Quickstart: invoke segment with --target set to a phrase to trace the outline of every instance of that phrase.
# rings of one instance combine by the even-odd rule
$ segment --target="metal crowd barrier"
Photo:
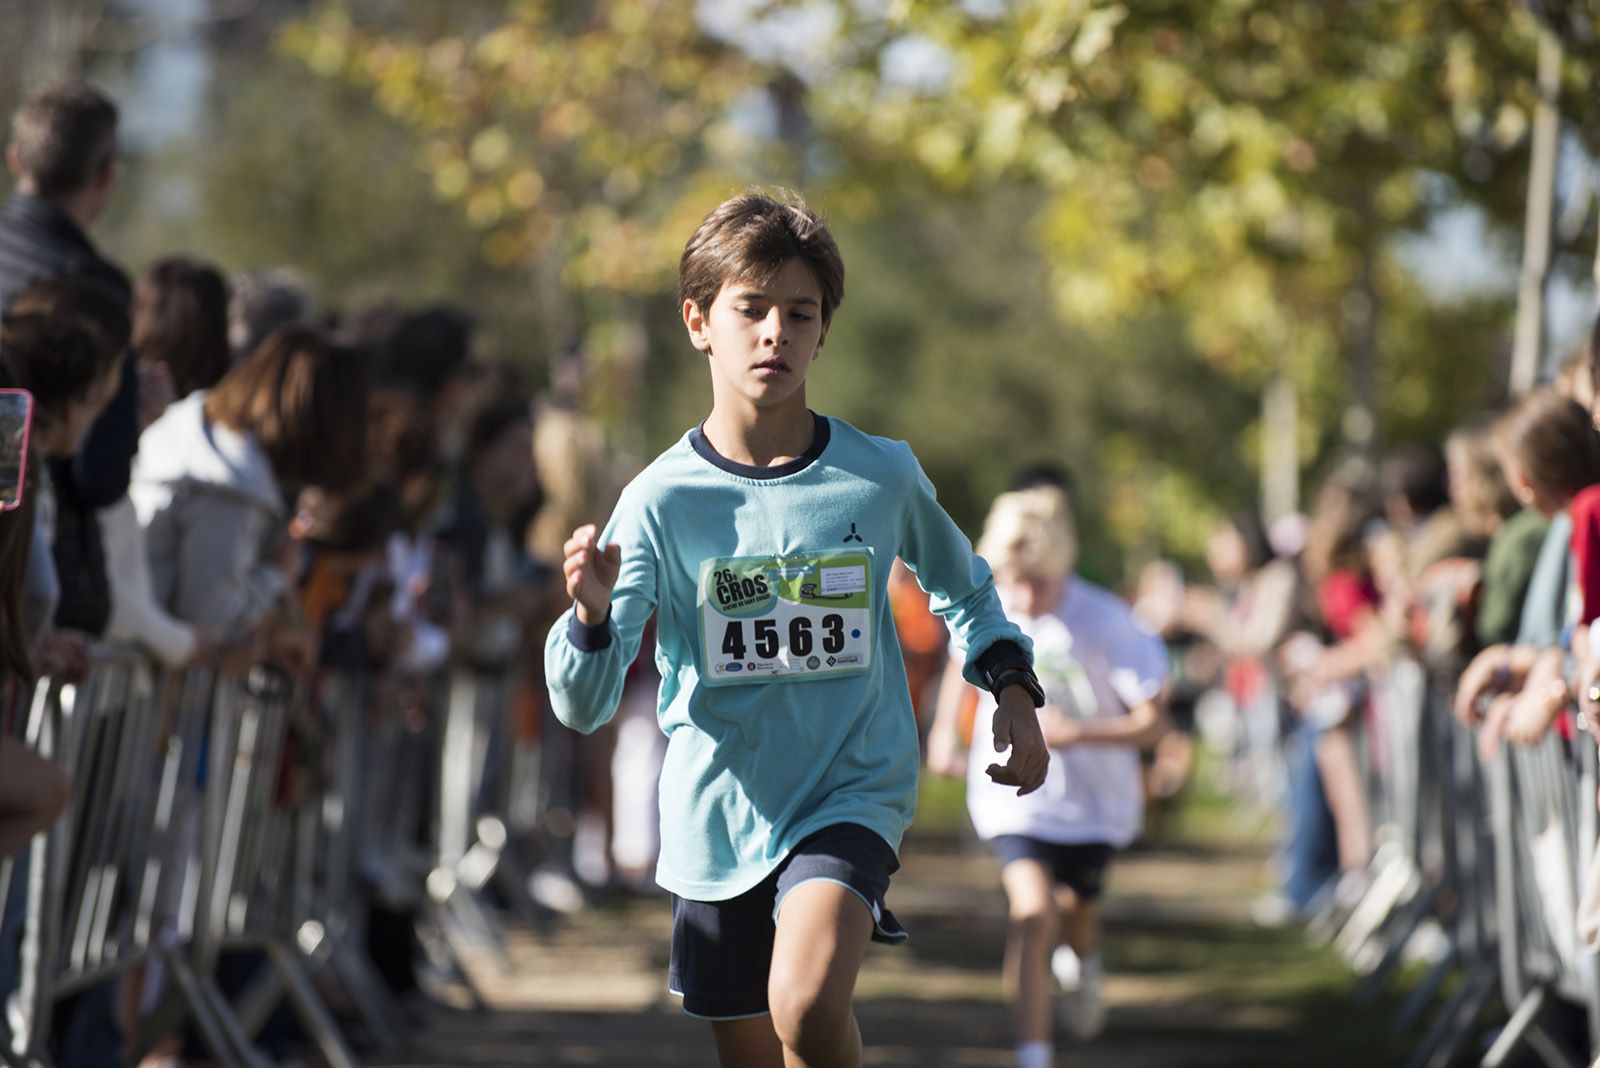
[[[0,1022],[0,1056],[7,1064],[44,1064],[55,1009],[63,997],[142,968],[147,982],[165,981],[165,992],[130,1042],[136,1058],[188,1020],[212,1059],[224,1068],[259,1068],[270,1063],[256,1043],[269,1018],[286,999],[318,1055],[333,1068],[355,1068],[351,1042],[323,998],[331,986],[341,992],[361,1036],[378,1048],[407,1045],[411,1026],[364,952],[367,892],[416,909],[431,961],[482,1005],[468,960],[508,966],[495,902],[525,913],[534,910],[505,827],[509,810],[538,810],[538,770],[516,769],[506,737],[508,683],[503,675],[460,670],[435,686],[446,697],[432,722],[408,723],[384,706],[366,677],[328,674],[305,686],[260,666],[238,676],[205,669],[164,672],[133,651],[98,649],[90,676],[77,686],[45,679],[19,698],[11,730],[70,773],[73,785],[69,810],[28,849],[20,978],[6,1023]],[[252,953],[262,963],[242,990],[230,998],[217,980],[223,954]],[[12,862],[0,863],[0,909],[12,881]]]
[[[1402,658],[1374,685],[1368,720],[1354,725],[1366,765],[1375,850],[1360,897],[1320,919],[1330,938],[1361,978],[1353,995],[1358,1004],[1374,1004],[1404,959],[1406,947],[1426,924],[1436,924],[1446,935],[1443,950],[1403,999],[1392,1022],[1394,1034],[1414,1037],[1407,1068],[1445,1068],[1459,1062],[1479,1034],[1492,1037],[1477,1064],[1498,1068],[1524,1050],[1551,1068],[1582,1068],[1600,1060],[1600,959],[1580,942],[1576,906],[1600,833],[1596,809],[1597,757],[1595,736],[1581,729],[1570,742],[1554,732],[1535,747],[1504,745],[1498,758],[1485,765],[1478,758],[1475,735],[1451,716],[1452,679],[1431,679],[1416,662]],[[1484,1018],[1496,992],[1505,1005],[1503,1023]],[[1575,1049],[1573,1017],[1586,1020],[1586,1039]],[[1452,975],[1458,980],[1449,996],[1435,1004]],[[1558,1002],[1568,1006],[1565,1022],[1550,1010]]]

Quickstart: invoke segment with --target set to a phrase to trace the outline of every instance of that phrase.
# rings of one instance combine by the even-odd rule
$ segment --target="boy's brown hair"
[[[265,452],[279,481],[294,485],[314,485],[337,493],[356,486],[366,474],[368,379],[365,363],[355,350],[333,343],[321,330],[297,323],[275,331],[220,381],[205,399],[204,409],[207,419],[253,436]]]
[[[1499,428],[1499,439],[1504,455],[1522,471],[1529,480],[1556,493],[1570,495],[1600,480],[1600,432],[1596,431],[1591,415],[1583,406],[1551,389],[1538,389],[1526,394],[1506,415]]]
[[[734,281],[749,281],[765,286],[791,259],[799,259],[810,269],[821,290],[821,321],[828,323],[844,296],[844,265],[836,243],[821,218],[797,198],[775,199],[764,194],[748,193],[725,201],[704,218],[685,245],[678,269],[681,299],[691,301],[705,313],[725,284]]]

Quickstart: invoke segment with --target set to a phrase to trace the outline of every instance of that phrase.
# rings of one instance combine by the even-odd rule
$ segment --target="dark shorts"
[[[1015,861],[1025,859],[1038,861],[1051,871],[1057,884],[1066,886],[1086,902],[1097,899],[1103,892],[1105,877],[1114,849],[1106,843],[1087,843],[1061,844],[1021,835],[1001,835],[991,840],[990,846],[1003,867]]]
[[[892,875],[900,866],[891,847],[878,835],[855,824],[835,824],[807,836],[758,886],[730,900],[705,902],[674,897],[669,990],[683,997],[684,1012],[696,1017],[722,1021],[763,1015],[768,1011],[767,986],[778,913],[787,894],[801,884],[813,881],[835,882],[854,892],[867,906],[874,917],[873,941],[897,945],[909,937],[883,902]]]

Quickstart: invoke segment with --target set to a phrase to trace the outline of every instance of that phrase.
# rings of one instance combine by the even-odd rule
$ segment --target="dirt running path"
[[[1338,962],[1308,948],[1299,933],[1255,930],[1246,919],[1248,903],[1267,883],[1266,855],[1260,846],[1201,850],[1191,846],[1140,851],[1121,858],[1114,870],[1107,920],[1111,1024],[1106,1034],[1087,1047],[1061,1047],[1057,1064],[1115,1068],[1391,1064],[1381,1015],[1357,1013],[1343,996],[1350,983]],[[663,987],[670,917],[665,901],[635,901],[574,919],[543,933],[515,932],[509,946],[513,969],[503,975],[482,974],[484,991],[500,1011],[483,1016],[443,1012],[428,1020],[426,1045],[391,1065],[607,1066],[665,1068],[713,1064],[706,1026],[683,1015]],[[918,835],[908,841],[889,902],[914,936],[904,949],[871,948],[858,988],[857,1008],[868,1047],[865,1064],[887,1068],[1005,1068],[1013,1063],[998,976],[1005,909],[991,861],[971,844],[946,836]]]

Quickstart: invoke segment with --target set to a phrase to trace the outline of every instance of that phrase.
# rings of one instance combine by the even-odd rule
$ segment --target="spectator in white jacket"
[[[142,436],[130,495],[145,535],[154,593],[167,611],[197,628],[208,646],[228,645],[250,637],[278,604],[292,577],[293,546],[287,536],[288,499],[308,484],[337,492],[353,487],[364,474],[368,391],[366,366],[354,350],[332,343],[321,330],[294,324],[272,334],[210,391],[197,391],[171,406]]]
[[[232,364],[228,333],[228,286],[220,271],[210,265],[183,257],[169,257],[148,265],[135,282],[130,340],[139,373],[141,431],[157,420],[173,400],[216,385]],[[171,614],[154,595],[142,529],[130,496],[97,513],[110,583],[111,614],[106,633],[108,638],[138,644],[167,666],[180,667],[203,659],[206,647],[196,628]]]

